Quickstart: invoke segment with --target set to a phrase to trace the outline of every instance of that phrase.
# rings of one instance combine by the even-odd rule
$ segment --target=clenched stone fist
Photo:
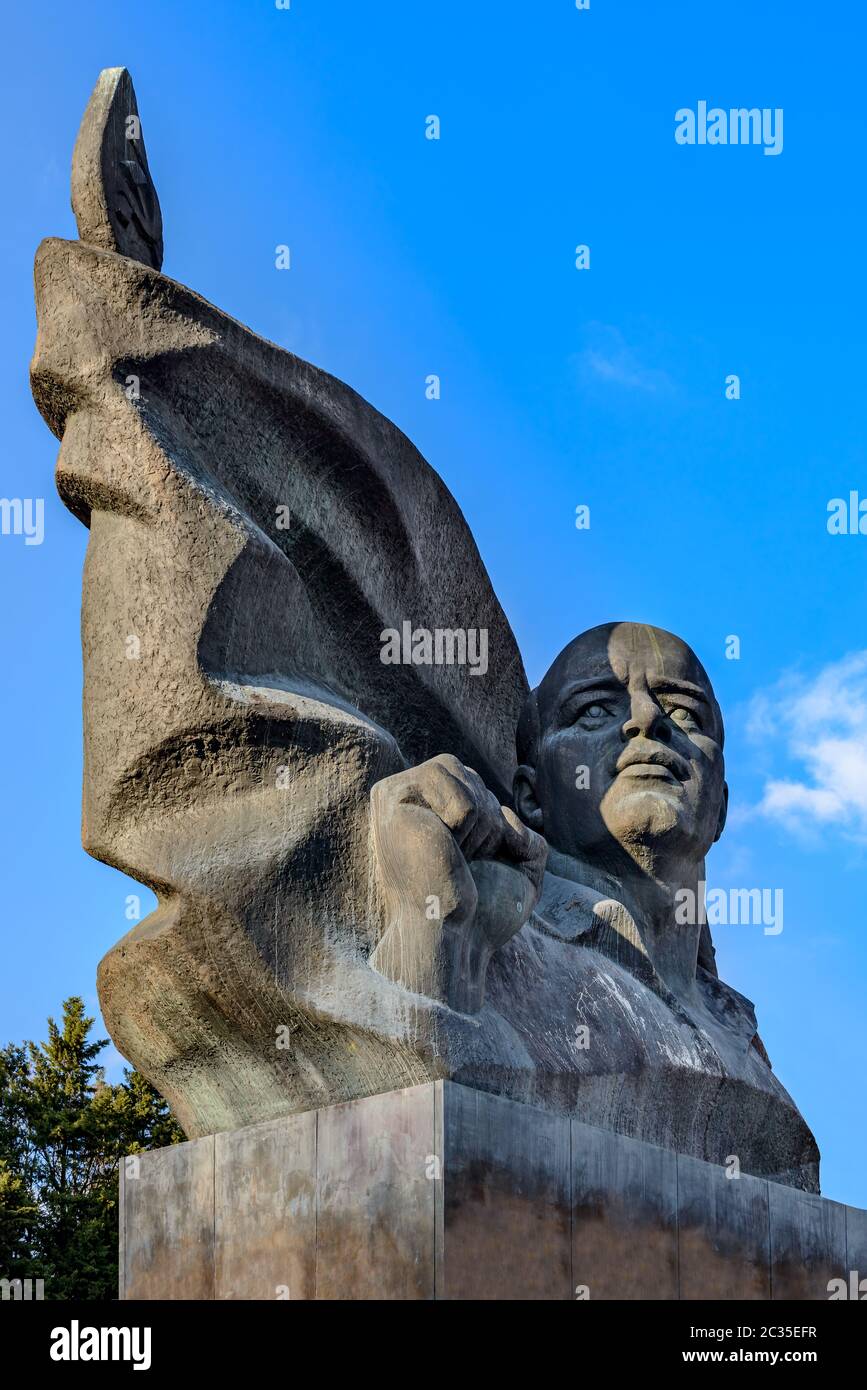
[[[524,825],[509,808],[500,806],[477,773],[448,753],[380,781],[372,788],[371,803],[374,844],[389,914],[388,926],[371,959],[372,967],[414,992],[441,1000],[460,1012],[476,1013],[483,1003],[485,973],[492,953],[523,927],[538,900],[547,854],[546,841]]]

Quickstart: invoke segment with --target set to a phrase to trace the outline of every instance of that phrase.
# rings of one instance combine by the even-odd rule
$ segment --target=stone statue
[[[621,622],[584,632],[561,653],[536,691],[529,692],[519,652],[462,515],[440,479],[399,431],[340,381],[260,338],[161,272],[162,226],[129,74],[116,68],[102,73],[81,127],[72,173],[80,241],[45,240],[35,259],[39,334],[31,372],[35,401],[61,445],[56,478],[63,501],[90,529],[83,594],[85,849],[153,888],[160,905],[107,953],[98,970],[102,1012],[117,1047],[158,1087],[191,1137],[441,1077],[535,1104],[720,1164],[736,1154],[743,1170],[818,1192],[818,1148],[796,1106],[772,1071],[749,1002],[719,979],[701,906],[705,857],[726,819],[722,719],[707,676],[691,649],[665,631]],[[681,921],[684,892],[700,907]]]

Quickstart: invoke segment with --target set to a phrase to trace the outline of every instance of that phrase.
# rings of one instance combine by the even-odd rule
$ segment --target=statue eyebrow
[[[665,678],[658,681],[649,682],[649,687],[652,691],[662,693],[678,693],[691,696],[709,705],[710,700],[705,690],[691,682],[675,680]]]
[[[575,682],[559,702],[561,708],[577,696],[594,691],[612,691],[618,693],[627,691],[627,687],[623,682],[612,676],[600,676]],[[708,705],[712,702],[703,687],[690,682],[667,678],[662,678],[648,682],[650,690],[656,693],[677,693],[693,697]]]
[[[575,682],[558,703],[558,708],[562,709],[577,696],[590,692],[611,692],[626,693],[626,686],[614,676],[602,676]]]

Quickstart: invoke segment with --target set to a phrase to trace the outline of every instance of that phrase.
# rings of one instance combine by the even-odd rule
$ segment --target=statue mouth
[[[629,764],[618,773],[618,777],[625,777],[643,779],[660,780],[671,783],[676,783],[680,780],[671,769],[660,763],[636,762]]]
[[[617,761],[615,770],[618,777],[642,778],[671,783],[683,783],[688,779],[689,769],[684,760],[674,751],[645,740],[638,740],[624,749]]]

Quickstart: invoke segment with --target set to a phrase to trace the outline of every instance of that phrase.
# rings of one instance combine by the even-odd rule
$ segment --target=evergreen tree
[[[126,1069],[121,1084],[108,1085],[98,1059],[108,1040],[89,1040],[94,1020],[86,1016],[82,999],[75,996],[65,1001],[61,1026],[49,1017],[47,1042],[19,1047],[11,1044],[0,1052],[0,1278],[43,1278],[46,1299],[115,1299],[117,1287],[117,1168],[124,1155],[181,1141],[184,1137],[161,1097],[139,1073]]]
[[[26,1126],[23,1122],[22,1085],[27,1076],[26,1049],[11,1044],[0,1052],[0,1276],[25,1278],[33,1275],[31,1255],[38,1210],[32,1196],[34,1166],[32,1152],[27,1142]]]

